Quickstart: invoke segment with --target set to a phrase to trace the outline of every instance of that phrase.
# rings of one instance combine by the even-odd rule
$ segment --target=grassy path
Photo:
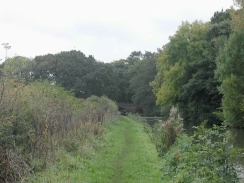
[[[122,117],[120,122],[110,123],[106,128],[106,132],[105,139],[99,141],[99,149],[96,151],[91,159],[84,159],[71,156],[67,158],[68,160],[63,162],[63,166],[54,167],[54,170],[49,170],[46,174],[41,176],[36,182],[63,182],[100,183],[153,183],[162,182],[161,177],[162,172],[159,171],[160,167],[160,158],[157,157],[157,153],[154,146],[150,141],[148,135],[144,132],[142,124],[133,121],[126,117]]]

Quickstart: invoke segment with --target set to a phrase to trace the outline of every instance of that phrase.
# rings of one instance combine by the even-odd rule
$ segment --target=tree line
[[[63,52],[56,54],[49,54],[41,56],[37,56],[33,59],[18,56],[7,60],[3,64],[4,71],[3,75],[14,77],[17,79],[25,79],[26,83],[41,80],[48,80],[53,83],[73,92],[76,97],[85,99],[93,95],[100,96],[106,96],[117,102],[132,102],[143,106],[144,111],[147,115],[154,114],[159,114],[158,109],[160,108],[155,105],[156,98],[149,84],[154,78],[157,72],[156,69],[156,53],[147,52],[143,54],[139,51],[132,52],[127,59],[111,62],[113,63],[105,63],[97,61],[93,56],[87,56],[79,51],[72,50],[72,51]]]
[[[42,171],[47,166],[58,161],[56,151],[79,152],[83,155],[86,144],[90,147],[95,138],[103,134],[104,122],[113,120],[117,118],[117,105],[112,101],[123,102],[131,102],[142,106],[146,115],[169,115],[169,109],[174,105],[187,123],[193,122],[198,124],[205,120],[212,124],[217,123],[223,123],[228,126],[237,127],[244,127],[243,119],[244,113],[243,97],[244,91],[244,16],[243,1],[236,0],[235,2],[240,8],[236,10],[230,9],[215,12],[213,16],[209,22],[195,21],[191,23],[186,21],[181,24],[175,34],[169,37],[169,42],[155,53],[136,51],[132,52],[127,58],[109,63],[98,62],[93,56],[87,56],[82,52],[73,50],[56,54],[49,54],[41,56],[37,56],[33,59],[19,56],[7,59],[0,67],[0,181],[11,182],[23,179],[34,172]]]
[[[33,60],[22,57],[15,57],[8,60],[1,66],[10,69],[5,74],[11,74],[18,78],[25,78],[27,83],[37,80],[48,80],[64,88],[73,92],[76,97],[81,98],[86,98],[92,95],[101,96],[106,96],[117,102],[131,102],[135,104],[141,105],[146,115],[164,115],[169,113],[170,106],[177,106],[181,116],[188,122],[200,123],[204,120],[208,120],[210,124],[225,122],[225,125],[243,127],[243,77],[242,66],[244,57],[243,44],[244,25],[243,24],[243,11],[242,1],[234,1],[240,8],[236,10],[230,9],[215,12],[209,22],[195,21],[191,23],[186,21],[181,24],[175,34],[169,37],[169,42],[155,53],[148,52],[134,51],[125,59],[114,61],[110,63],[105,63],[98,61],[93,56],[86,56],[82,52],[73,50],[56,54],[49,54],[35,57]]]
[[[168,104],[177,106],[180,111],[182,117],[187,120],[195,122],[200,122],[207,120],[212,123],[217,123],[224,122],[227,126],[244,127],[243,118],[243,81],[244,45],[244,28],[243,24],[244,12],[243,7],[241,2],[236,2],[242,7],[238,10],[230,9],[215,12],[210,22],[206,22],[196,21],[192,23],[187,22],[183,22],[176,33],[170,37],[170,41],[161,49],[158,59],[158,72],[156,78],[151,84],[157,97],[157,104],[162,106]]]

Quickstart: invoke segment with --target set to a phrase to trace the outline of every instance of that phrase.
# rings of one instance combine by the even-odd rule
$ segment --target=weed
[[[48,168],[46,171],[39,174],[30,181],[34,182],[99,182],[103,183],[114,182],[118,183],[123,182],[132,182],[136,183],[145,182],[161,182],[160,164],[160,160],[157,156],[156,150],[147,135],[143,130],[143,124],[134,121],[126,117],[122,117],[121,120],[110,122],[105,125],[105,136],[96,141],[96,145],[99,146],[96,151],[90,151],[91,156],[89,158],[64,152],[60,157],[61,161],[55,166]]]
[[[183,120],[179,115],[177,112],[177,108],[176,107],[172,107],[170,111],[169,117],[166,121],[166,122],[161,121],[160,120],[158,124],[154,126],[153,135],[153,141],[155,144],[160,156],[162,156],[174,143],[176,139],[183,131]]]
[[[238,179],[236,171],[234,167],[234,159],[238,157],[238,150],[228,143],[230,136],[228,132],[222,132],[226,127],[221,127],[215,126],[211,129],[205,128],[206,122],[199,126],[192,137],[188,137],[185,133],[176,138],[176,142],[164,156],[163,155],[164,160],[162,168],[162,172],[164,172],[164,179],[169,182],[224,182],[228,183],[233,182],[238,182]],[[213,137],[220,139],[213,141]]]

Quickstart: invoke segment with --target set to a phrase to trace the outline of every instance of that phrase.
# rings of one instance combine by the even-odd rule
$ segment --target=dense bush
[[[195,129],[194,135],[190,136],[183,132],[183,127],[182,118],[177,114],[177,109],[173,107],[170,112],[169,118],[165,122],[161,121],[150,130],[149,131],[147,126],[146,129],[151,139],[155,144],[159,153],[159,156],[162,156],[163,163],[161,171],[163,172],[162,178],[164,182],[180,183],[181,182],[229,182],[238,182],[238,176],[236,166],[237,159],[241,157],[240,149],[233,148],[231,141],[231,134],[227,131],[225,126],[214,126],[211,128],[206,128],[207,121],[203,122],[200,126],[194,127]]]
[[[85,100],[75,98],[71,92],[66,91],[62,88],[48,82],[35,82],[27,85],[19,79],[11,79],[1,78],[0,87],[0,176],[0,181],[11,182],[22,180],[24,176],[34,171],[41,170],[46,167],[47,163],[51,163],[56,161],[55,152],[58,149],[63,148],[70,152],[79,150],[79,146],[95,135],[101,135],[103,131],[103,122],[110,120],[117,116],[117,108],[116,104],[105,97],[100,98],[96,97],[92,97]]]
[[[215,126],[211,129],[204,128],[205,122],[197,128],[195,134],[191,137],[189,137],[185,134],[180,135],[176,140],[176,142],[164,156],[164,159],[162,169],[163,175],[163,179],[169,182],[220,182],[218,183],[227,182],[237,182],[238,180],[237,173],[234,166],[234,161],[238,156],[238,150],[234,148],[231,144],[229,144],[230,135],[228,132],[224,132],[225,128],[223,127]]]

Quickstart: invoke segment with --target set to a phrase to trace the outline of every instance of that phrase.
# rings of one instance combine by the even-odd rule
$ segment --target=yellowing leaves
[[[196,68],[192,69],[193,63],[199,62],[206,53],[206,48],[209,47],[209,43],[205,39],[206,35],[206,31],[209,26],[209,23],[204,23],[200,21],[196,21],[192,23],[186,22],[182,23],[175,35],[170,37],[170,42],[164,46],[162,51],[160,53],[157,64],[158,72],[156,79],[152,82],[151,86],[153,86],[155,92],[157,97],[157,104],[160,105],[175,104],[177,101],[179,96],[182,91],[182,87],[190,78],[192,74],[191,70],[196,70]]]
[[[241,9],[234,11],[236,10],[232,10],[230,13],[231,13],[232,23],[232,28],[234,31],[240,29],[240,28],[244,29],[244,8],[241,8]]]
[[[170,104],[174,103],[180,91],[181,85],[183,84],[185,72],[183,68],[184,67],[181,67],[179,63],[176,63],[175,65],[171,67],[169,71],[166,71],[164,72],[163,83],[157,94],[157,104],[163,105]]]

